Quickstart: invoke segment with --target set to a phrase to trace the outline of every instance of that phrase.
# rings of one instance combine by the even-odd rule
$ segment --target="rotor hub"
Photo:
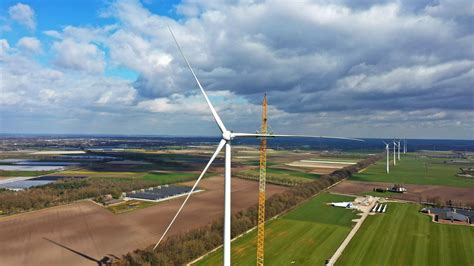
[[[229,141],[233,138],[232,137],[231,131],[227,131],[223,132],[222,136],[224,140]]]

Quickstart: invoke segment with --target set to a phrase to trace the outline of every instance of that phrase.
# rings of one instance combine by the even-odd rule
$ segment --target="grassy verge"
[[[106,208],[115,214],[118,214],[136,210],[141,209],[158,204],[157,202],[142,201],[134,200],[129,200],[131,201],[127,201],[111,206],[109,206]]]
[[[433,223],[429,217],[418,212],[420,206],[416,204],[389,203],[386,214],[381,215],[369,216],[343,253],[335,265],[474,265],[474,228],[467,226],[439,224]]]

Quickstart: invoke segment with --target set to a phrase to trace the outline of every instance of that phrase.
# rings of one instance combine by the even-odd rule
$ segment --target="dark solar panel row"
[[[154,200],[158,200],[190,192],[191,188],[192,187],[184,186],[162,186],[161,188],[145,189],[143,193],[143,191],[138,191],[135,193],[127,193],[127,197],[141,199]]]

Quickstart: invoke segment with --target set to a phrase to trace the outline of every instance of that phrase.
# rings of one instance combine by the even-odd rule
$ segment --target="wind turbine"
[[[225,147],[224,193],[224,229],[223,240],[224,253],[223,264],[226,266],[230,266],[231,256],[231,174],[231,143],[234,138],[249,137],[308,137],[327,138],[363,141],[363,140],[358,139],[338,137],[320,136],[296,135],[279,135],[271,134],[249,133],[235,133],[227,129],[213,106],[191,66],[189,62],[182,51],[180,46],[171,28],[167,26],[180,53],[187,65],[196,83],[200,89],[207,103],[215,121],[222,134],[222,138],[219,143],[217,148],[202,172],[187,195],[177,212],[153,249],[155,250],[168,232],[202,178],[221,150]]]
[[[407,148],[407,142],[405,137],[404,142],[404,146],[403,153],[406,154]]]
[[[389,151],[390,147],[389,149],[389,143],[383,142],[385,144],[386,154],[386,172],[388,175],[389,171],[389,158],[390,156]]]
[[[393,148],[394,146],[393,152],[393,156],[394,166],[396,166],[396,152],[397,144],[394,139],[393,144]]]
[[[400,151],[401,143],[399,139],[397,143],[399,144],[397,144],[398,148],[398,159],[400,162]]]

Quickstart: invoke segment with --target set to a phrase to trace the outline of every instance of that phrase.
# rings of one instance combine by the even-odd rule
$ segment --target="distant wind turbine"
[[[398,159],[400,162],[400,154],[401,142],[399,139],[397,143],[399,144],[397,144],[398,148]]]
[[[385,144],[386,156],[386,173],[388,174],[390,170],[389,167],[389,158],[390,156],[389,151],[390,147],[389,149],[389,143],[383,142]]]
[[[393,142],[393,148],[394,146],[393,151],[393,156],[394,166],[396,166],[396,154],[397,144],[394,140]]]
[[[221,150],[225,147],[225,155],[224,198],[224,228],[223,241],[224,253],[223,264],[226,266],[230,266],[231,256],[231,206],[231,142],[234,138],[249,137],[311,137],[352,140],[361,141],[364,140],[350,138],[323,136],[293,135],[279,135],[271,134],[249,133],[235,133],[227,129],[213,106],[191,66],[189,62],[182,51],[180,46],[171,28],[168,26],[170,32],[174,40],[179,51],[187,65],[196,83],[200,89],[206,101],[216,123],[222,134],[222,138],[219,143],[217,148],[202,172],[196,181],[180,207],[168,226],[156,244],[153,249],[155,250],[168,232],[202,178]]]

